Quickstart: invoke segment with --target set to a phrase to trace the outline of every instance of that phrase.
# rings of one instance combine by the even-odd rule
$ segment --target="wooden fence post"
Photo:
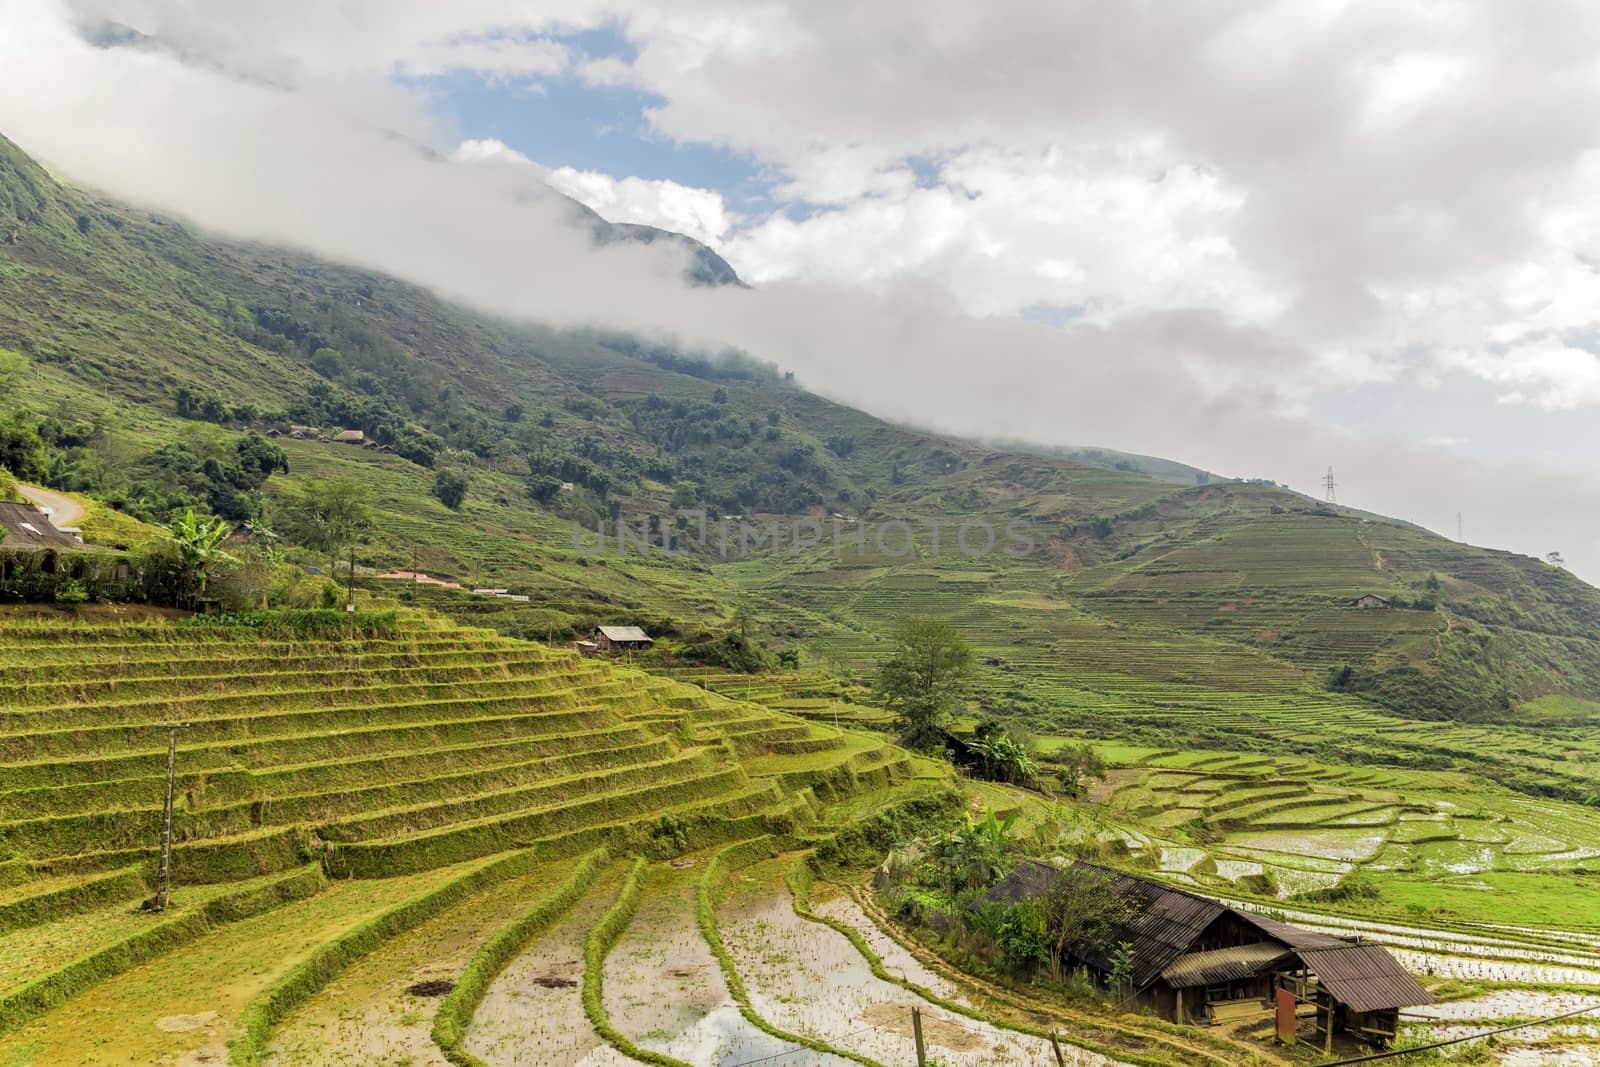
[[[926,1067],[926,1054],[920,1008],[912,1007],[912,1015],[913,1033],[918,1067]]]
[[[1065,1067],[1064,1054],[1055,1031],[1051,1031],[1049,1036],[1051,1044],[1058,1067]]]

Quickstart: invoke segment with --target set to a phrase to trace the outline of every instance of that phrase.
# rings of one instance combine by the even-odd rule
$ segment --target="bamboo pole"
[[[172,823],[174,796],[176,737],[177,731],[188,724],[171,724],[169,728],[169,746],[166,772],[162,827],[160,837],[160,854],[155,895],[150,902],[150,910],[161,911],[167,906],[170,886]]]
[[[926,1067],[926,1052],[922,1026],[922,1020],[920,1008],[912,1007],[912,1015],[913,1033],[918,1067]]]

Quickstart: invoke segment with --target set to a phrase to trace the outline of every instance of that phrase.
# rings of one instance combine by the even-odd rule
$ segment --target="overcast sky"
[[[811,388],[883,415],[957,431],[1155,453],[1233,475],[1271,477],[1312,493],[1332,465],[1343,501],[1454,533],[1459,511],[1468,540],[1540,555],[1556,549],[1593,582],[1600,568],[1600,8],[1592,3],[1286,0],[1145,4],[714,2],[280,0],[209,5],[176,0],[0,0],[0,130],[64,175],[232,234],[264,238],[384,270],[488,309],[557,324],[601,323],[719,347],[731,343],[792,370]],[[543,190],[547,183],[614,219],[676,228],[717,248],[755,289],[685,292],[661,248],[590,249]],[[93,47],[107,18],[154,37],[162,47]]]

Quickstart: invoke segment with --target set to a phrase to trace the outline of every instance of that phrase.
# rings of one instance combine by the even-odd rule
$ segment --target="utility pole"
[[[913,1034],[918,1067],[926,1067],[927,1060],[922,1025],[921,1013],[919,1008],[913,1006],[912,1011]]]
[[[1325,500],[1332,503],[1337,503],[1336,492],[1335,493],[1337,483],[1335,482],[1333,468],[1330,466],[1325,477],[1322,481],[1325,488]]]
[[[167,907],[170,885],[172,821],[174,794],[176,744],[177,731],[190,725],[186,723],[169,724],[169,738],[162,827],[160,837],[160,853],[155,894],[145,905],[147,910],[162,911]]]
[[[1458,524],[1458,542],[1464,543],[1462,515],[1459,511],[1457,518]]]

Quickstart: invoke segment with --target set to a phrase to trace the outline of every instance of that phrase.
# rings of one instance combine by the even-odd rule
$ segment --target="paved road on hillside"
[[[51,521],[57,528],[75,526],[85,513],[84,507],[67,496],[41,488],[25,484],[18,483],[17,488],[26,499],[38,506],[49,508],[52,512]]]

